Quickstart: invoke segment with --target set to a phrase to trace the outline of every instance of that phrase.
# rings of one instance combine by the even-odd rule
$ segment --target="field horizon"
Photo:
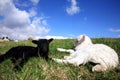
[[[0,80],[120,80],[120,72],[116,72],[116,70],[114,69],[108,70],[104,72],[102,72],[96,73],[98,72],[93,73],[91,70],[92,64],[89,63],[85,65],[82,65],[78,67],[68,64],[67,65],[63,64],[59,64],[53,61],[50,61],[46,62],[43,58],[39,57],[36,57],[32,58],[26,63],[22,69],[22,71],[14,72],[12,69],[13,65],[10,60],[10,59],[5,60],[4,62],[0,63]],[[72,48],[73,46],[74,39],[56,39],[52,41],[49,47],[50,51],[49,53],[49,57],[54,58],[62,58],[66,55],[69,55],[69,53],[66,53],[58,52],[56,49],[59,47],[67,49]],[[92,38],[93,43],[105,44],[109,46],[114,49],[118,54],[120,60],[120,38]],[[22,45],[23,46],[37,46],[30,41],[32,40],[21,40],[23,41],[13,42],[14,41],[6,42],[0,42],[0,54],[3,54],[8,50],[13,47]]]

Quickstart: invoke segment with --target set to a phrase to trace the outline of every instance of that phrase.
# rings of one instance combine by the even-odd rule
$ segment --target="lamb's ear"
[[[38,44],[38,41],[36,40],[32,40],[32,41],[34,44]]]
[[[83,35],[82,40],[83,41],[85,41],[85,35]]]
[[[52,38],[48,40],[50,44],[51,41],[53,41],[53,38]]]

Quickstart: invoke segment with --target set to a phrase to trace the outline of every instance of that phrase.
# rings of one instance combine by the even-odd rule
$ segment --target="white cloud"
[[[110,28],[109,31],[112,32],[116,33],[120,33],[120,29],[116,29]],[[117,35],[117,37],[120,37],[120,35]]]
[[[50,38],[57,39],[68,39],[68,37],[60,36],[53,36],[47,35],[49,36],[40,37],[38,36],[34,38],[37,39],[43,39],[41,38],[50,39]]]
[[[109,31],[114,32],[120,32],[120,29],[116,29],[110,28]]]
[[[120,35],[117,36],[120,38]]]
[[[0,0],[0,16],[4,17],[2,18],[4,19],[0,19],[0,37],[7,36],[14,39],[25,39],[29,38],[27,37],[31,35],[33,36],[46,34],[48,33],[50,29],[48,29],[46,28],[47,22],[47,21],[44,16],[38,17],[36,16],[37,12],[36,13],[35,9],[28,10],[30,11],[28,12],[25,10],[21,10],[18,8],[16,8],[13,2],[13,0]],[[32,20],[30,19],[32,16]]]
[[[33,8],[29,10],[30,17],[33,17],[37,15],[37,13],[35,9]]]
[[[37,5],[38,4],[40,0],[29,0],[34,4],[32,5]]]
[[[59,36],[46,36],[47,39],[53,38],[56,39],[67,39],[69,37]]]
[[[80,12],[80,8],[81,7],[77,6],[77,1],[75,0],[68,0],[71,2],[71,6],[67,7],[66,10],[69,15],[73,15]]]

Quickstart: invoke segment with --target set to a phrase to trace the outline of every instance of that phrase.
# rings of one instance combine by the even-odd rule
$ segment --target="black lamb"
[[[48,57],[49,48],[49,44],[53,39],[52,38],[48,40],[47,39],[33,40],[32,42],[38,45],[36,46],[38,47],[26,46],[20,46],[14,47],[7,51],[5,54],[1,55],[0,56],[0,63],[9,58],[10,58],[12,62],[14,65],[13,70],[17,71],[15,70],[21,70],[21,69],[28,60],[29,58],[34,57],[39,57],[40,56],[46,60],[46,61],[52,59]]]

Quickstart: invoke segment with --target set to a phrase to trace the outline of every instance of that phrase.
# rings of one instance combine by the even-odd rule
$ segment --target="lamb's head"
[[[46,54],[47,56],[48,54],[49,48],[49,44],[53,39],[52,37],[51,39],[47,39],[49,40],[45,39],[33,40],[32,42],[36,44],[37,44],[38,50],[41,55],[42,56]]]
[[[81,46],[92,44],[92,43],[91,39],[87,36],[85,35],[81,35],[77,37],[74,43],[74,48],[76,49]]]

